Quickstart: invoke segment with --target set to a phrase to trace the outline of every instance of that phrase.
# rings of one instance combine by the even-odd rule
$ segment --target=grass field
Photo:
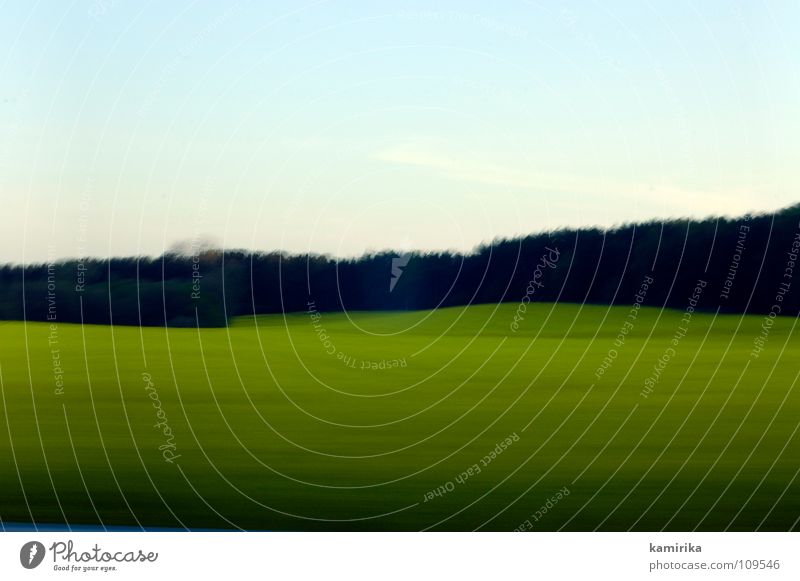
[[[753,340],[762,334],[763,317],[696,315],[674,344],[683,312],[643,309],[619,339],[631,309],[572,305],[531,304],[515,333],[510,327],[517,305],[503,304],[407,313],[299,314],[239,320],[226,329],[179,329],[0,323],[0,405],[0,517],[2,521],[202,528],[436,530],[629,530],[797,530],[800,513],[800,388],[796,387],[800,342],[793,334],[794,318],[777,319],[759,357],[752,357]],[[644,383],[656,374],[660,378],[647,390]]]

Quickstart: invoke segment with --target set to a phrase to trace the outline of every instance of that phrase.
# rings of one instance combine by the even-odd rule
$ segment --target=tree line
[[[482,303],[518,302],[528,295],[528,300],[630,305],[646,277],[653,280],[642,304],[683,309],[700,279],[707,284],[696,308],[726,312],[770,313],[780,301],[780,314],[796,316],[800,308],[800,288],[791,288],[800,240],[800,203],[777,213],[699,220],[652,221],[609,228],[562,229],[511,239],[498,239],[478,247],[472,252],[380,252],[343,260],[327,255],[300,255],[277,252],[203,249],[194,255],[186,251],[151,257],[64,260],[49,264],[7,265],[0,267],[0,319],[101,324],[162,326],[225,326],[231,317],[307,310],[310,301],[318,311],[365,310],[414,310]]]

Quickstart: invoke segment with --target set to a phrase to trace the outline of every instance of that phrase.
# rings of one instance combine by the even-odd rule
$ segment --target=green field
[[[0,323],[0,406],[0,517],[4,521],[162,527],[331,530],[511,530],[521,527],[536,530],[796,530],[800,513],[800,389],[796,385],[800,348],[792,318],[777,319],[759,358],[750,357],[754,339],[762,333],[763,316],[695,315],[647,398],[641,392],[681,324],[682,312],[642,309],[624,340],[615,342],[631,309],[560,304],[530,305],[516,333],[510,327],[517,305],[501,304],[405,313],[298,314],[242,319],[223,329],[179,329]],[[598,380],[595,373],[613,348],[617,355]]]

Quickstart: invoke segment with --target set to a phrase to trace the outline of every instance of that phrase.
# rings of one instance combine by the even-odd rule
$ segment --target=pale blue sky
[[[0,9],[0,261],[35,261],[48,256],[158,254],[178,241],[202,237],[226,246],[350,255],[385,247],[469,249],[481,241],[565,225],[608,225],[639,219],[772,210],[798,201],[800,137],[800,7],[796,1],[584,2],[150,2],[91,0],[87,2],[5,2]]]

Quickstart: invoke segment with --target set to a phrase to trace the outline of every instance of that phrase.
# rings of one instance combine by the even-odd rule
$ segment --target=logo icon
[[[403,273],[403,270],[408,264],[412,255],[409,251],[403,254],[392,258],[391,269],[391,275],[389,291],[391,293],[394,289],[396,285]]]
[[[42,543],[35,541],[24,543],[20,551],[20,561],[23,567],[27,569],[33,569],[40,565],[45,556],[45,548]]]

